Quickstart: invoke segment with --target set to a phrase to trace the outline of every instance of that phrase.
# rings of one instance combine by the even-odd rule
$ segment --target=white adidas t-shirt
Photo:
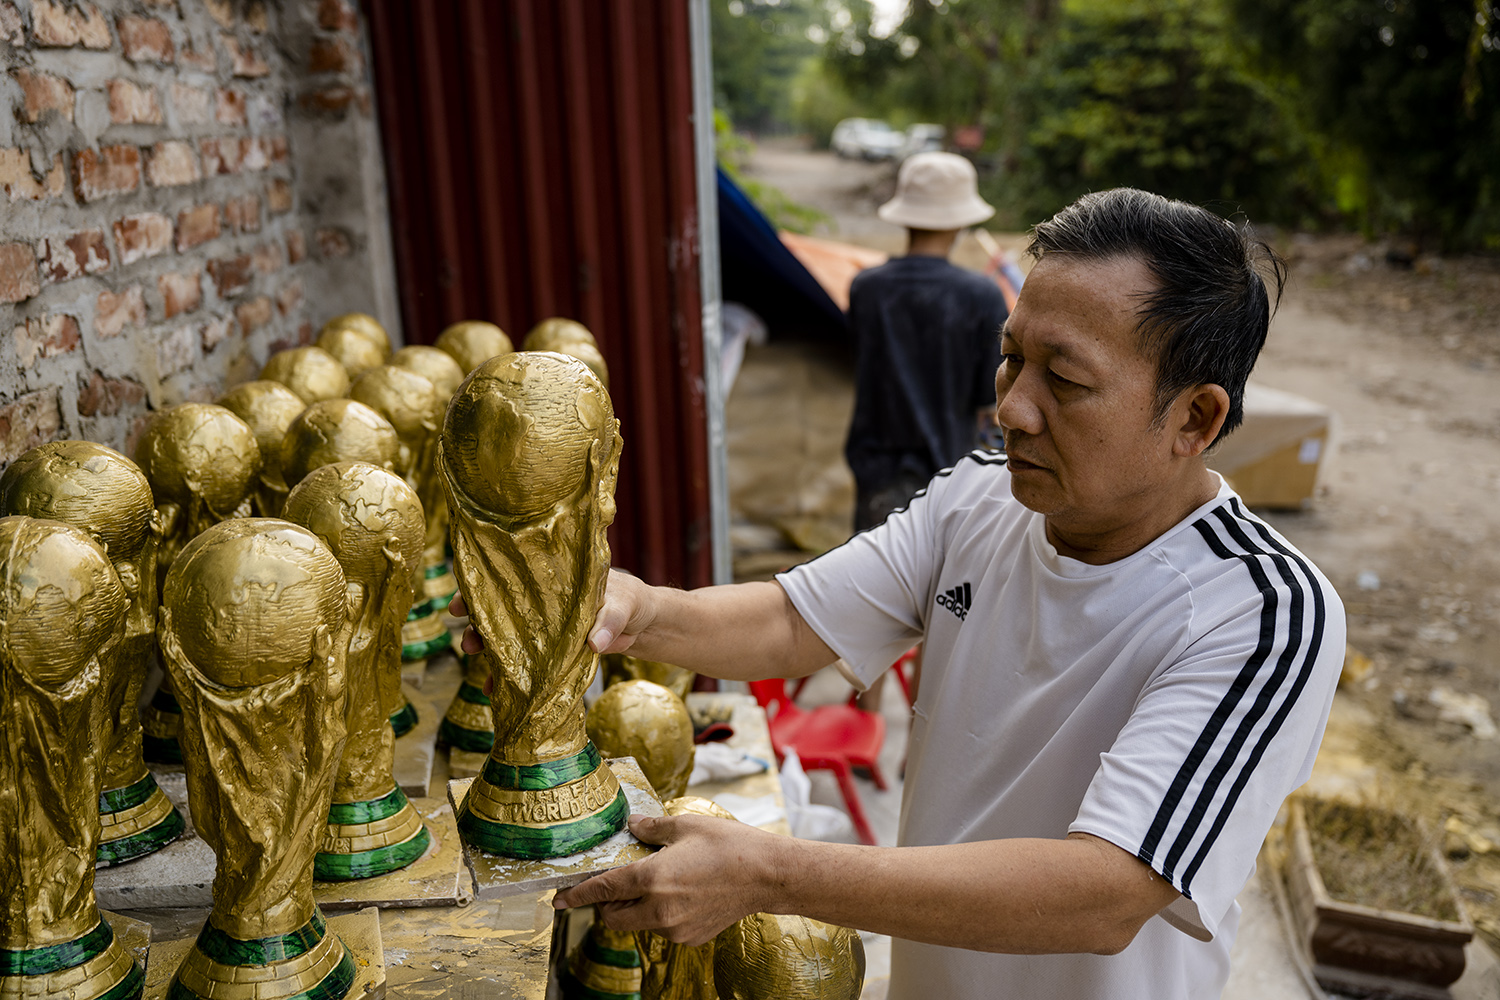
[[[1090,565],[1058,554],[1045,536],[1043,517],[1014,500],[1003,458],[977,451],[942,473],[904,510],[837,549],[777,578],[809,625],[868,685],[919,638],[926,646],[908,756],[900,844],[933,845],[1017,837],[1060,838],[1075,830],[1101,837],[1145,860],[1183,893],[1118,955],[1007,956],[896,940],[892,960],[891,1000],[990,998],[1205,1000],[1221,994],[1239,911],[1234,899],[1253,873],[1257,852],[1283,798],[1308,778],[1341,668],[1346,631],[1341,601],[1321,573],[1223,486],[1216,497],[1138,553],[1108,565]]]

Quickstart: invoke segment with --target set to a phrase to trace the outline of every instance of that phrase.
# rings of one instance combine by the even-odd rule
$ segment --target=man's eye
[[[1077,386],[1079,384],[1061,375],[1055,371],[1048,372],[1054,383],[1066,387]]]
[[[1005,366],[1012,370],[1018,370],[1022,365],[1024,359],[1018,354],[1007,353],[1002,356],[1002,361]]]

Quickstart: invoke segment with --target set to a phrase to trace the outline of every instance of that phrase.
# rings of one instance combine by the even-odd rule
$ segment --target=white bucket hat
[[[960,229],[978,224],[990,218],[995,210],[977,194],[977,173],[973,165],[962,156],[944,152],[924,152],[910,156],[899,168],[896,196],[878,209],[878,217],[884,221],[912,228],[938,231]]]

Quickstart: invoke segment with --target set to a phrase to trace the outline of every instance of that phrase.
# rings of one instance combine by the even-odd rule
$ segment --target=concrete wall
[[[0,0],[0,333],[0,466],[44,440],[82,436],[131,452],[150,411],[190,399],[213,400],[225,387],[254,376],[270,352],[310,340],[325,318],[345,311],[371,311],[400,339],[381,153],[372,109],[363,26],[354,0]]]

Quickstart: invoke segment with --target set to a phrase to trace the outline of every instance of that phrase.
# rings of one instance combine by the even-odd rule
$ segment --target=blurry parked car
[[[834,128],[831,139],[831,146],[834,152],[841,157],[871,160],[883,160],[895,158],[900,152],[905,141],[903,134],[894,130],[887,122],[869,119],[852,118],[840,121]]]
[[[943,151],[946,133],[942,125],[927,123],[919,123],[908,126],[899,155],[902,160],[917,153],[926,152]]]

